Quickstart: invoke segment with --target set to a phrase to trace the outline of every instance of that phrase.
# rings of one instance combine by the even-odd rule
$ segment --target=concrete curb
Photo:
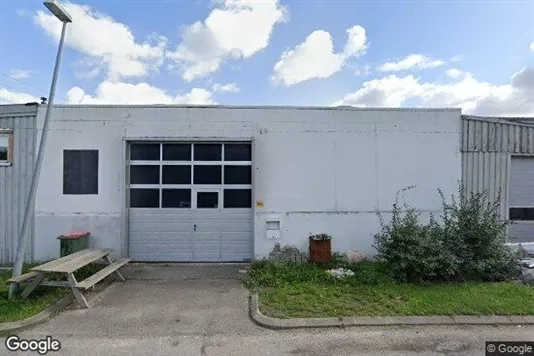
[[[250,296],[250,315],[254,322],[261,326],[272,329],[314,328],[325,327],[373,326],[410,325],[534,325],[534,316],[465,316],[461,315],[455,316],[388,316],[372,317],[368,316],[346,317],[320,318],[301,318],[283,319],[270,317],[261,313],[259,309],[259,297],[257,293]]]
[[[73,301],[73,295],[68,295],[63,297],[47,308],[41,312],[36,315],[29,317],[25,319],[11,322],[0,323],[0,335],[2,335],[10,332],[19,331],[46,321],[52,317],[52,316],[66,307]]]

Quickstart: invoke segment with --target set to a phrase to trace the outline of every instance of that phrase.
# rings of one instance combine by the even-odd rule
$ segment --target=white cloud
[[[365,28],[359,26],[354,26],[346,30],[348,37],[342,52],[336,53],[334,51],[333,41],[330,33],[322,30],[317,30],[308,35],[304,41],[292,49],[283,52],[279,60],[274,67],[274,72],[271,78],[275,83],[281,82],[287,86],[292,85],[315,78],[327,78],[340,71],[345,65],[347,60],[352,57],[357,57],[366,52],[367,45]]]
[[[39,98],[27,93],[9,90],[4,88],[0,88],[0,104],[14,104],[34,102],[41,102],[40,98]]]
[[[26,79],[30,77],[33,73],[34,72],[30,70],[12,69],[10,72],[10,76],[11,78],[16,80],[21,79]]]
[[[355,74],[357,76],[367,76],[371,74],[372,70],[370,65],[368,64],[367,64],[360,68],[358,68],[356,69]]]
[[[495,85],[485,82],[476,80],[470,73],[464,73],[462,77],[453,82],[444,84],[429,82],[423,82],[418,78],[411,75],[401,77],[390,75],[380,79],[376,79],[364,82],[361,88],[355,92],[348,94],[341,100],[333,105],[349,105],[361,107],[394,107],[403,106],[407,101],[412,99],[420,101],[424,107],[461,107],[465,113],[471,113],[483,115],[522,116],[534,116],[534,67],[526,67],[511,76],[509,84]]]
[[[87,5],[79,5],[65,2],[64,7],[75,20],[69,25],[66,35],[66,45],[71,47],[89,57],[86,63],[89,71],[98,72],[103,71],[111,80],[117,80],[122,77],[136,77],[146,75],[150,72],[159,68],[163,62],[167,39],[161,36],[153,35],[142,43],[138,42],[128,26],[117,21],[108,15],[97,12]],[[35,23],[44,29],[46,33],[58,41],[61,33],[61,23],[52,15],[43,11],[38,11],[33,18]]]
[[[446,71],[447,76],[449,76],[451,78],[458,78],[464,74],[465,73],[460,70],[455,68],[451,68]]]
[[[67,93],[68,103],[73,104],[171,104],[211,105],[216,103],[213,97],[216,92],[234,92],[238,90],[236,83],[220,84],[215,84],[211,90],[200,88],[194,88],[190,91],[186,93],[173,96],[164,90],[153,86],[147,83],[141,83],[135,84],[120,82],[104,81],[96,88],[94,96],[89,95],[81,88],[76,86],[70,89]]]
[[[227,84],[220,85],[222,84],[214,84],[212,88],[213,91],[226,92],[233,92],[231,93],[239,92],[240,90],[236,83],[227,83]]]
[[[534,43],[533,41],[530,45],[530,50],[533,51],[534,51]]]
[[[380,66],[379,66],[378,70],[385,72],[394,72],[410,70],[420,70],[439,67],[445,64],[445,62],[441,60],[432,59],[424,55],[418,54],[412,54],[402,59],[397,62],[388,62]]]
[[[212,10],[204,22],[198,21],[186,27],[182,34],[182,41],[175,51],[167,51],[167,57],[174,62],[173,66],[179,69],[184,80],[189,81],[206,76],[218,70],[224,60],[231,59],[249,58],[268,46],[273,29],[276,24],[282,22],[286,19],[287,11],[285,7],[280,5],[279,0],[250,1],[246,0],[220,0],[215,3],[219,6]]]
[[[459,54],[454,56],[449,59],[452,62],[459,62],[464,60],[465,59],[465,55],[463,54]]]

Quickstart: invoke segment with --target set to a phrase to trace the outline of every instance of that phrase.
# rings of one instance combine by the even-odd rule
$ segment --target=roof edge
[[[57,108],[156,108],[171,108],[194,109],[273,109],[302,110],[325,110],[348,111],[395,111],[418,112],[461,112],[461,108],[411,108],[363,107],[341,106],[305,106],[275,105],[271,106],[265,105],[195,105],[161,104],[137,104],[133,105],[123,104],[105,104],[101,105],[89,104],[54,104],[53,106]],[[38,105],[43,108],[46,104],[42,104]]]

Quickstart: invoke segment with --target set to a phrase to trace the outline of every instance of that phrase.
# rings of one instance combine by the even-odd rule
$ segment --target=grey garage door
[[[508,233],[512,242],[534,242],[534,157],[524,157],[514,156],[511,160],[510,181],[509,204],[509,219],[515,222],[509,228]]]
[[[251,160],[251,143],[231,143],[130,143],[129,192],[129,254],[135,261],[221,262],[249,261],[253,255],[253,226]]]

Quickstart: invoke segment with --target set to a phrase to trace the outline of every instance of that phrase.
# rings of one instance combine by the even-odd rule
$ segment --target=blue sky
[[[534,1],[408,1],[210,0],[124,0],[106,1],[63,2],[73,19],[69,27],[56,97],[57,101],[67,103],[152,103],[258,105],[318,105],[462,107],[466,112],[496,115],[534,115]],[[49,14],[40,1],[26,0],[4,0],[0,18],[0,103],[23,102],[33,97],[47,96],[57,45],[58,21]]]

